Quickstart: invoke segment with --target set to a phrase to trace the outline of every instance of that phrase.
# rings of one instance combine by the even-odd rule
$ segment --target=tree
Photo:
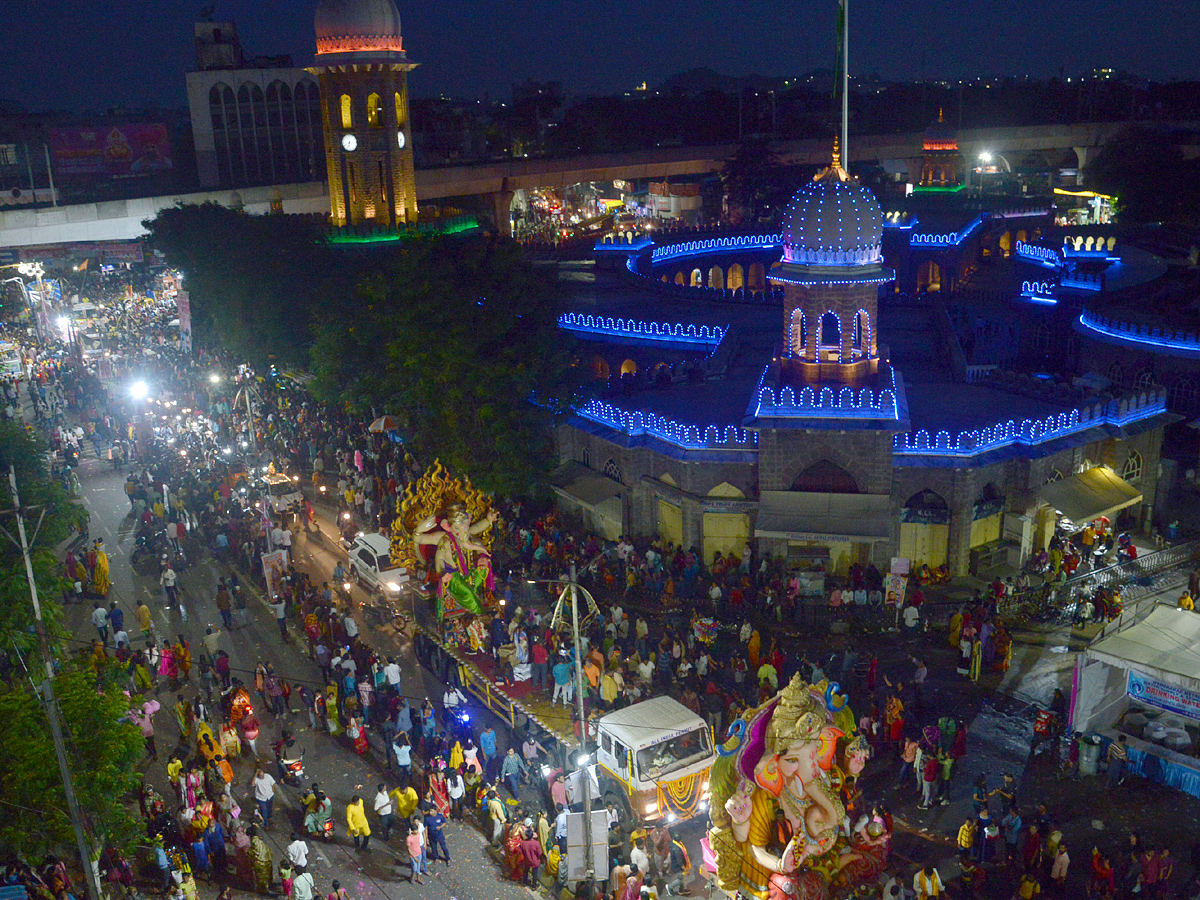
[[[1192,225],[1200,222],[1200,161],[1185,159],[1181,148],[1161,131],[1142,127],[1131,127],[1119,133],[1103,146],[1086,167],[1086,185],[1093,190],[1117,196],[1116,206],[1120,219],[1127,223],[1161,222]]]
[[[346,404],[353,412],[396,415],[405,422],[412,441],[424,460],[437,458],[454,471],[467,474],[480,489],[512,495],[537,494],[553,462],[552,424],[580,394],[579,369],[571,365],[571,347],[557,327],[559,305],[550,281],[531,266],[515,243],[483,237],[425,239],[411,244],[395,257],[389,270],[364,279],[353,299],[331,311],[316,327],[317,341],[313,351],[314,389],[322,399]]]
[[[304,365],[312,341],[311,324],[313,311],[328,301],[331,294],[348,289],[357,262],[344,251],[329,246],[325,241],[327,226],[321,219],[300,216],[250,215],[212,203],[197,205],[180,205],[162,210],[154,219],[146,221],[150,244],[164,254],[169,265],[181,270],[192,302],[194,341],[201,346],[222,346],[263,369],[269,360],[289,365]]]
[[[779,162],[767,141],[750,141],[740,145],[735,156],[728,160],[721,174],[729,218],[734,225],[752,228],[764,223],[778,220],[790,197],[793,179]]]
[[[78,797],[94,837],[128,849],[136,836],[136,821],[123,804],[126,794],[137,785],[142,743],[139,730],[125,717],[131,703],[122,690],[124,679],[114,668],[95,675],[70,648],[61,625],[61,566],[54,551],[86,514],[48,474],[44,442],[15,423],[0,423],[0,472],[6,483],[10,464],[16,472],[45,627],[57,672],[55,687],[65,727]],[[13,520],[11,495],[7,483],[0,485],[0,525],[8,535],[0,534],[0,663],[0,846],[32,857],[74,842],[46,712],[31,683],[43,679],[42,647],[36,632],[28,582]]]

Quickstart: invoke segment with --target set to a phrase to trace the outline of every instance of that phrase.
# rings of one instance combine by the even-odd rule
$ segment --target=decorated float
[[[887,862],[891,839],[886,817],[862,809],[856,783],[870,754],[864,738],[854,736],[855,719],[838,685],[823,681],[811,686],[797,676],[771,700],[746,712],[732,723],[711,771],[712,810],[706,850],[717,884],[732,896],[755,900],[820,900],[857,895],[874,887]]]

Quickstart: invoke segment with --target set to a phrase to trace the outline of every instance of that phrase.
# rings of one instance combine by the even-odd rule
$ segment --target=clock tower
[[[418,221],[407,89],[407,73],[417,65],[407,59],[402,43],[400,19],[394,0],[320,0],[315,14],[316,64],[308,70],[317,76],[320,90],[330,201],[330,219],[335,226],[377,225],[393,228]]]

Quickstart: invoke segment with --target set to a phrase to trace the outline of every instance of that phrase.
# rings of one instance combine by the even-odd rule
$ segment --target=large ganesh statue
[[[486,624],[483,618],[495,608],[495,580],[491,565],[491,546],[498,515],[489,496],[475,489],[468,478],[452,479],[438,459],[419,479],[407,486],[392,528],[390,554],[392,561],[417,575],[427,573],[433,582],[438,622],[447,641],[476,652],[482,647],[486,636]]]
[[[854,737],[855,719],[838,687],[825,681],[810,686],[797,675],[772,699],[734,720],[711,771],[712,807],[708,842],[715,860],[717,881],[722,889],[748,900],[821,900],[853,892],[875,882],[886,863],[890,840],[879,821],[866,816],[851,824],[848,806],[860,803],[855,785],[870,752],[863,739]]]

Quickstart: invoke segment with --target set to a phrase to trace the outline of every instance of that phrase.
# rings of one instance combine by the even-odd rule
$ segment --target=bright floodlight
[[[59,328],[65,331],[69,325],[69,319],[65,316],[58,316],[57,319],[57,324]]]
[[[983,163],[988,164],[992,163],[993,157],[990,151],[984,151],[979,154],[979,158]]]
[[[219,383],[221,379],[220,375],[216,373],[212,373],[209,377],[209,381],[214,384]]]
[[[146,398],[148,394],[148,387],[145,381],[136,381],[131,385],[130,390],[131,396],[136,400],[141,400]]]

